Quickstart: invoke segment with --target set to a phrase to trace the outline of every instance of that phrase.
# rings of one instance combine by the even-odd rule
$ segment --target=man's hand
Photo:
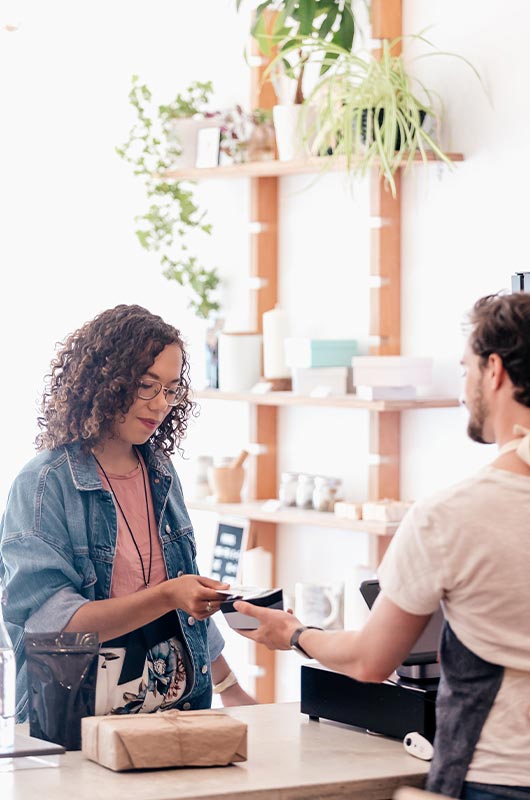
[[[265,645],[270,650],[289,650],[291,637],[295,630],[304,625],[289,611],[282,611],[273,609],[263,608],[244,601],[235,601],[234,608],[241,613],[256,618],[260,624],[256,630],[237,630],[241,635],[254,641]]]
[[[230,585],[203,576],[192,574],[187,574],[170,580],[163,584],[169,594],[173,607],[181,609],[199,620],[203,620],[209,617],[220,609],[220,604],[226,597],[218,595],[216,590],[228,589]]]

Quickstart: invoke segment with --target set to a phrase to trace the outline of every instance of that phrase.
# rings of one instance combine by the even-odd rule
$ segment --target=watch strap
[[[299,642],[299,638],[303,632],[309,629],[324,630],[317,626],[309,626],[303,626],[296,629],[293,633],[290,639],[290,647],[303,655],[308,658],[314,658],[307,653]]]

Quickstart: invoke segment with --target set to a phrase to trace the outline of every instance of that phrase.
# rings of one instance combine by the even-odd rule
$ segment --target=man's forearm
[[[385,680],[409,653],[412,646],[428,622],[431,615],[415,615],[404,611],[381,592],[367,620],[359,631],[322,631],[309,628],[301,632],[298,642],[306,653],[324,665],[357,679],[368,682],[379,682]],[[288,650],[294,632],[304,624],[288,612],[258,607],[244,601],[235,601],[236,611],[255,617],[260,623],[258,629],[239,631],[242,635],[271,649]]]
[[[364,664],[360,650],[360,634],[356,631],[323,631],[308,629],[300,635],[299,642],[308,654],[325,666],[348,675],[359,680],[372,680],[374,679],[365,677],[368,672],[367,665]]]

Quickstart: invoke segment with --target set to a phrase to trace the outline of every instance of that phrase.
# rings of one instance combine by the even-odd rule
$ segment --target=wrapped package
[[[342,501],[337,501],[334,505],[334,512],[337,517],[354,520],[360,520],[362,517],[362,504]]]
[[[169,710],[163,713],[88,717],[82,719],[82,752],[84,756],[114,771],[185,766],[222,766],[247,759],[247,725],[225,713],[208,709],[193,711]]]
[[[395,500],[385,498],[381,500],[366,502],[362,504],[362,516],[363,520],[368,520],[386,522],[392,522],[396,523],[401,521],[412,504],[412,502]]]

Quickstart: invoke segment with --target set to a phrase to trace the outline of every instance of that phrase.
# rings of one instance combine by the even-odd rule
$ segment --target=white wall
[[[197,386],[203,378],[202,325],[188,312],[182,290],[161,277],[156,256],[143,253],[135,240],[133,218],[146,207],[141,186],[113,150],[124,140],[133,116],[126,101],[131,73],[139,73],[162,103],[195,79],[214,79],[217,106],[247,101],[250,87],[242,54],[247,38],[248,14],[236,14],[232,0],[151,0],[115,0],[111,3],[28,0],[23,4],[3,2],[0,23],[21,21],[17,34],[0,33],[0,132],[1,322],[3,370],[9,389],[0,393],[4,430],[0,482],[1,504],[16,471],[33,453],[35,405],[55,342],[100,310],[120,302],[139,302],[176,324],[189,340]],[[480,72],[491,96],[488,102],[472,73],[456,60],[429,58],[414,67],[442,95],[447,109],[446,144],[467,157],[452,173],[432,167],[415,169],[403,183],[403,353],[434,355],[436,389],[450,393],[459,391],[458,363],[463,343],[461,320],[476,297],[508,286],[511,272],[528,268],[525,190],[530,171],[528,149],[530,53],[527,46],[530,8],[524,0],[467,0],[404,0],[404,32],[417,32],[431,24],[430,37],[441,50],[453,50],[470,59]],[[332,174],[311,185],[307,177],[286,178],[281,184],[280,301],[290,314],[294,334],[324,336],[365,336],[368,329],[368,189],[361,181],[352,190],[344,176]],[[362,499],[366,492],[367,417],[362,413],[287,408],[280,413],[281,467],[342,475],[350,498]],[[467,474],[491,457],[491,450],[466,441],[464,410],[406,412],[403,416],[402,495],[413,500]],[[200,248],[206,263],[220,267],[224,283],[222,298],[225,315],[235,328],[247,326],[245,273],[248,266],[248,187],[245,181],[211,181],[197,188],[197,197],[207,206],[215,235]],[[278,582],[292,595],[295,580],[353,580],[355,565],[367,562],[367,537],[322,529],[280,529]],[[176,462],[189,490],[192,480],[192,458],[203,452],[236,453],[246,441],[246,408],[203,403],[201,418],[190,426],[187,463]],[[299,661],[291,654],[279,655],[279,699],[297,698]],[[203,570],[208,568],[214,527],[208,514],[195,517]],[[243,674],[246,648],[231,635],[228,650]]]

